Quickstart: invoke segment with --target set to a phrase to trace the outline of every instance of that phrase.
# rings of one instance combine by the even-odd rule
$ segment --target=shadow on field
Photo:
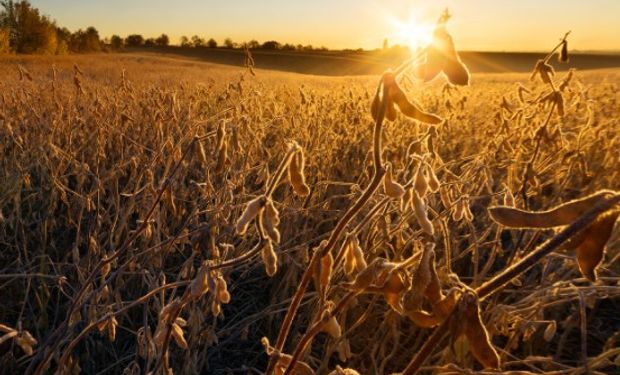
[[[309,74],[334,76],[353,75],[373,75],[380,74],[388,68],[396,66],[407,57],[401,53],[396,53],[388,51],[289,51],[251,50],[257,68]],[[461,57],[472,73],[530,72],[536,59],[544,57],[544,53],[471,52],[460,52]],[[171,57],[175,56],[228,65],[243,66],[244,60],[244,51],[221,48],[194,48],[171,46],[166,47],[132,48],[126,51],[155,54]],[[569,66],[581,70],[620,67],[620,54],[580,54],[571,54],[569,64],[563,65],[555,64],[557,70],[566,70]]]

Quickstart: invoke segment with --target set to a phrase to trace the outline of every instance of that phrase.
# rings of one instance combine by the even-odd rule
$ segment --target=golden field
[[[400,83],[408,98],[445,120],[430,126],[398,113],[395,121],[383,122],[381,158],[401,187],[420,199],[432,228],[424,227],[417,206],[386,191],[383,181],[376,191],[366,190],[375,175],[371,106],[380,76],[323,77],[244,68],[136,54],[53,57],[7,57],[0,60],[0,299],[0,335],[13,335],[0,342],[0,373],[98,373],[262,374],[269,360],[263,343],[270,352],[306,270],[311,269],[285,344],[275,372],[281,374],[296,349],[301,363],[290,372],[328,374],[339,366],[367,374],[401,373],[428,340],[434,328],[422,326],[408,310],[408,298],[418,298],[423,259],[430,260],[442,296],[465,295],[519,262],[563,228],[511,229],[490,218],[488,207],[506,204],[532,211],[546,210],[605,189],[620,191],[620,69],[578,71],[562,88],[564,116],[543,99],[549,87],[525,73],[473,74],[470,86],[455,88],[440,78],[424,85],[406,72]],[[620,373],[620,230],[612,231],[593,281],[583,276],[571,247],[562,244],[486,298],[475,299],[490,342],[502,364],[495,369],[474,353],[478,344],[460,334],[458,316],[435,322],[450,332],[426,355],[422,373]],[[249,201],[262,196],[271,187],[269,200],[279,213],[278,238],[261,236],[261,225],[251,224],[241,236],[238,223]],[[355,278],[379,259],[397,265],[371,288],[357,288]],[[302,197],[293,191],[284,167],[304,153],[304,176],[310,193]],[[311,260],[323,240],[335,241],[329,281]],[[417,311],[433,311],[436,305],[420,298]],[[349,221],[338,227],[356,201],[362,204]],[[431,185],[434,175],[439,186],[420,189],[419,174]],[[352,243],[360,246],[363,259],[350,257]],[[554,76],[559,87],[568,73]],[[276,253],[277,269],[268,257]],[[393,279],[401,285],[388,290]]]

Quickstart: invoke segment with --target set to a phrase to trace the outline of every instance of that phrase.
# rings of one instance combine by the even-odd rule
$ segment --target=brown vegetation
[[[141,56],[11,57],[0,61],[0,218],[0,289],[5,307],[0,311],[0,362],[5,372],[96,372],[255,373],[269,369],[278,374],[375,374],[428,372],[449,373],[520,371],[527,373],[612,371],[618,362],[619,238],[614,228],[619,200],[618,72],[548,73],[549,57],[539,63],[535,82],[523,74],[474,75],[471,86],[451,86],[442,77],[425,85],[415,78],[418,63],[435,64],[446,74],[458,73],[458,83],[466,83],[450,38],[450,61],[438,62],[423,54],[380,77],[325,78],[245,69]],[[541,214],[551,216],[547,225],[538,221]],[[543,230],[556,225],[564,228],[558,233]]]

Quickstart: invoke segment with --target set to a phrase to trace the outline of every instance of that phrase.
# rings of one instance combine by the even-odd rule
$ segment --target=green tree
[[[224,41],[224,45],[226,48],[230,48],[230,49],[234,48],[234,43],[231,38],[226,38]]]
[[[218,44],[216,40],[212,38],[211,38],[206,42],[207,47],[212,48],[217,48]]]

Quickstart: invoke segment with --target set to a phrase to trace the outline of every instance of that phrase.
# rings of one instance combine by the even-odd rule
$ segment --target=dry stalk
[[[620,203],[620,194],[616,193],[609,193],[605,198],[587,211],[571,224],[555,236],[538,248],[513,265],[507,268],[499,274],[476,289],[476,293],[481,300],[498,292],[512,280],[533,267],[537,264],[546,256],[558,248],[570,239],[578,234],[599,217]],[[448,318],[438,327],[434,331],[424,344],[412,359],[402,373],[404,375],[415,375],[426,360],[438,346],[448,331],[450,318]]]

